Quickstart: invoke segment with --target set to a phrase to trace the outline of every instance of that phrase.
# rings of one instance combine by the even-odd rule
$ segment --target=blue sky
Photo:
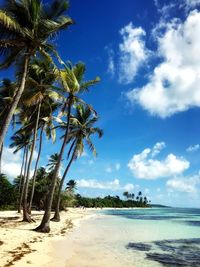
[[[88,103],[92,104],[99,114],[100,120],[98,124],[104,131],[103,139],[93,139],[98,152],[98,156],[95,160],[86,149],[84,155],[72,166],[67,179],[76,179],[78,183],[78,190],[81,194],[89,196],[122,195],[123,191],[127,190],[136,194],[140,190],[150,198],[152,202],[176,206],[191,206],[200,207],[200,112],[200,55],[199,51],[200,35],[200,0],[169,1],[149,0],[123,0],[113,1],[71,0],[69,14],[77,22],[70,29],[60,34],[57,43],[58,49],[63,60],[70,60],[75,63],[79,61],[85,62],[87,67],[87,79],[93,78],[97,76],[101,76],[101,83],[93,88],[84,98]],[[4,169],[11,177],[14,171],[20,166],[21,155],[12,156],[10,150],[6,148],[4,154]],[[59,150],[60,144],[59,140],[54,147],[46,140],[40,165],[45,165],[49,156]],[[2,76],[10,76],[11,71],[5,71]]]

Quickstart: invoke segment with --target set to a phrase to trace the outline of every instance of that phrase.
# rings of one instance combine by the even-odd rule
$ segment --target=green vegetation
[[[140,199],[139,201],[131,199],[125,200],[120,199],[120,197],[118,196],[111,196],[109,195],[103,198],[98,197],[96,198],[91,198],[83,197],[79,195],[76,195],[77,202],[77,206],[81,206],[89,208],[89,207],[94,208],[102,208],[106,207],[113,208],[124,208],[143,207],[147,207],[151,206],[149,205],[147,200],[146,197],[144,199]]]
[[[19,213],[23,210],[23,221],[32,223],[31,208],[44,209],[44,215],[40,224],[35,230],[42,232],[50,232],[50,217],[52,209],[56,210],[52,220],[60,221],[59,209],[63,209],[69,205],[100,206],[116,207],[120,206],[147,206],[147,200],[143,199],[140,193],[136,200],[127,193],[127,200],[123,201],[116,197],[107,197],[103,199],[89,199],[74,195],[75,182],[71,180],[67,184],[67,188],[63,192],[63,185],[69,170],[74,161],[81,157],[86,144],[95,157],[97,153],[92,138],[95,134],[100,138],[104,133],[95,125],[98,121],[98,116],[94,108],[82,99],[82,94],[86,92],[100,81],[99,76],[86,82],[86,65],[81,62],[74,64],[68,61],[63,63],[56,48],[56,41],[60,31],[68,28],[74,21],[66,15],[69,5],[66,0],[52,0],[51,4],[40,0],[22,0],[14,1],[8,0],[0,8],[0,25],[1,29],[0,42],[0,69],[6,69],[13,65],[14,76],[13,80],[3,79],[0,88],[0,208],[4,209],[10,207],[17,208]],[[10,138],[10,147],[14,149],[14,153],[21,150],[23,155],[20,172],[12,184],[2,172],[2,154],[5,137],[11,122],[15,132]],[[40,160],[44,135],[54,144],[58,135],[61,139],[61,148],[51,156],[46,169],[41,166]],[[58,177],[62,165],[66,166],[62,177]],[[37,157],[35,161],[33,155],[37,150]],[[35,170],[31,178],[31,169]]]
[[[119,196],[111,196],[109,195],[103,198],[98,197],[96,198],[92,198],[84,197],[79,194],[75,194],[76,187],[76,183],[73,179],[68,181],[65,189],[59,192],[61,183],[61,179],[57,179],[55,192],[52,206],[53,210],[57,210],[57,201],[59,196],[59,210],[64,210],[68,207],[74,207],[97,208],[102,208],[106,207],[115,208],[120,208],[143,207],[150,207],[149,202],[146,197],[140,197],[139,200],[134,199],[133,194],[129,193],[129,197],[123,201]],[[35,188],[33,200],[33,208],[37,210],[44,210],[46,205],[47,197],[51,183],[52,175],[52,171],[48,172],[45,168],[41,167],[37,170],[35,178]],[[0,175],[0,210],[9,209],[16,209],[16,203],[18,196],[20,181],[20,177],[18,177],[14,180],[14,184],[11,183],[5,175]],[[30,193],[32,187],[33,177],[30,181],[30,187],[29,185]],[[126,195],[126,192],[123,193]],[[140,192],[137,194],[140,195]]]

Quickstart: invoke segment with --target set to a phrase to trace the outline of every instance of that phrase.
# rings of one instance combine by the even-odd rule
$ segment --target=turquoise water
[[[167,208],[152,208],[153,209],[117,210],[106,210],[101,212],[109,217],[109,219],[104,219],[106,223],[110,224],[109,220],[113,221],[113,226],[117,224],[121,233],[121,240],[120,245],[123,244],[126,249],[129,259],[132,252],[134,262],[134,266],[195,266],[193,267],[200,266],[200,209]]]
[[[142,267],[183,266],[200,267],[200,209],[161,208],[151,208],[153,209],[98,210],[95,216],[87,220],[82,221],[80,227],[76,228],[72,233],[68,235],[66,240],[62,241],[59,246],[64,249],[64,256],[66,260],[66,267]]]

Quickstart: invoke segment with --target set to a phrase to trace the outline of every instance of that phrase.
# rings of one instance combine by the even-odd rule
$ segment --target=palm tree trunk
[[[22,182],[22,189],[20,194],[20,198],[18,206],[18,213],[21,213],[22,202],[24,193],[25,183],[25,179],[27,170],[28,158],[28,153],[29,151],[28,144],[25,149],[26,151],[25,157],[25,161],[24,172]]]
[[[27,206],[28,200],[27,202],[28,196],[28,190],[30,174],[31,169],[31,165],[33,157],[34,150],[37,137],[37,133],[39,120],[40,114],[41,103],[39,103],[38,108],[37,117],[34,132],[33,139],[33,143],[31,149],[30,156],[28,164],[26,177],[25,182],[25,186],[23,200],[23,221],[30,222],[32,222],[33,221],[28,213],[28,204]]]
[[[50,220],[52,221],[59,222],[60,220],[60,212],[59,214],[60,208],[60,203],[61,193],[64,181],[70,167],[74,159],[75,151],[75,149],[70,160],[63,174],[61,181],[60,181],[58,193],[56,201],[56,205],[54,217]],[[75,143],[71,144],[74,145],[74,144]],[[71,148],[70,149],[71,151]]]
[[[31,210],[33,198],[35,189],[35,183],[37,170],[38,164],[40,158],[42,145],[42,140],[43,130],[43,126],[41,129],[40,136],[39,147],[38,151],[38,155],[36,161],[34,172],[34,174],[32,179],[33,181],[31,194],[29,206],[29,211],[28,209],[29,214],[31,214]]]
[[[20,180],[18,193],[17,204],[18,209],[18,213],[21,213],[21,209],[19,205],[21,189],[22,189],[23,172],[25,160],[26,148],[25,146],[24,149],[23,155],[21,168],[20,175]]]
[[[0,146],[1,148],[4,141],[5,136],[8,130],[8,128],[10,124],[12,117],[17,107],[19,101],[23,92],[25,87],[26,77],[27,76],[29,61],[30,57],[27,53],[24,58],[24,66],[23,73],[20,86],[17,91],[13,98],[11,105],[11,106],[8,111],[5,118],[4,119],[0,128]]]
[[[3,145],[2,143],[0,150],[0,175],[2,172],[2,159],[3,149]]]
[[[50,232],[50,221],[51,211],[54,193],[57,179],[61,163],[65,148],[68,139],[69,127],[70,123],[71,107],[73,98],[72,97],[74,96],[68,96],[68,105],[67,124],[64,139],[61,148],[56,166],[55,167],[53,175],[51,184],[49,189],[49,193],[48,194],[45,208],[45,212],[41,222],[39,226],[35,229],[33,230],[46,233],[48,233]]]

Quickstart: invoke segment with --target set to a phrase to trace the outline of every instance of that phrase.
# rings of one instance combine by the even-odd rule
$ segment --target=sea
[[[73,250],[70,255],[71,255],[66,262],[66,267],[148,267],[171,266],[183,266],[200,267],[200,209],[188,208],[144,208],[142,209],[109,209],[96,211],[96,216],[88,220],[83,221],[79,227],[68,236],[68,242],[73,245]]]

